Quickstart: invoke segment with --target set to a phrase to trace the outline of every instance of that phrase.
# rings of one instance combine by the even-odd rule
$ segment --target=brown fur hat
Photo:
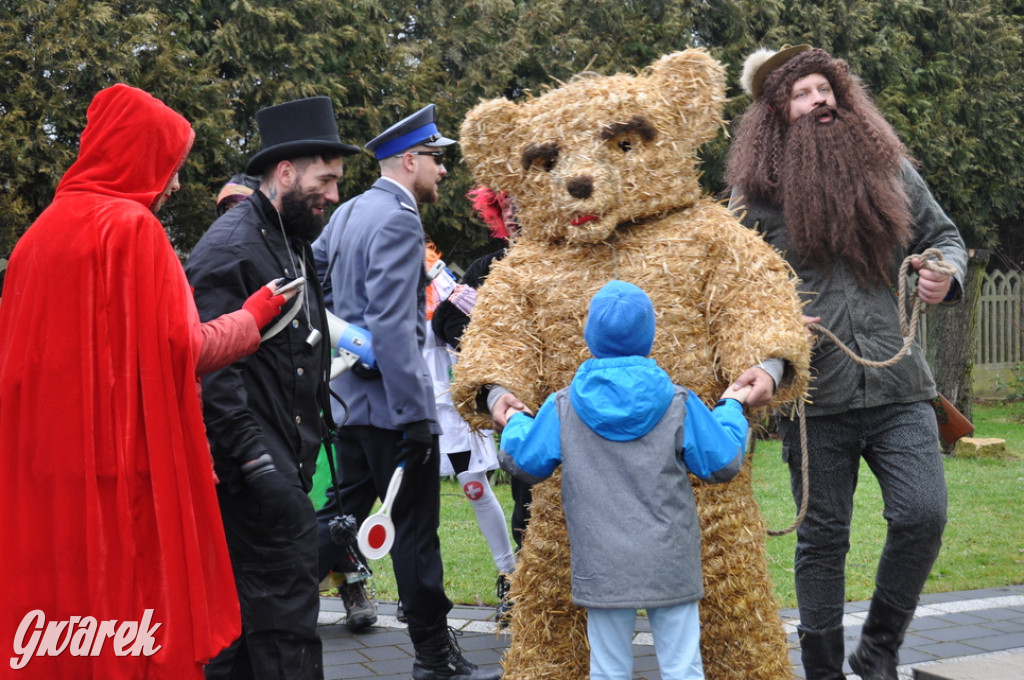
[[[787,46],[778,51],[762,48],[749,55],[745,61],[740,80],[741,85],[746,93],[756,99],[761,97],[765,77],[770,73],[790,59],[802,52],[812,49],[810,45],[803,44],[791,47]]]

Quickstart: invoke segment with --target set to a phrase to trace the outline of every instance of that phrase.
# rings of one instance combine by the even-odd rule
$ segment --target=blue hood
[[[584,423],[602,437],[614,441],[630,441],[646,434],[661,420],[673,397],[676,388],[667,374],[651,359],[638,356],[627,356],[588,360],[580,366],[570,386],[569,395],[574,409]]]

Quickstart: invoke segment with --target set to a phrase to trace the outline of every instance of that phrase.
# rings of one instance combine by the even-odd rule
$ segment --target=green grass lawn
[[[925,587],[925,592],[932,593],[1003,586],[1024,583],[1024,520],[1021,516],[1024,494],[1024,425],[1019,420],[1024,404],[975,407],[975,436],[1005,438],[1008,448],[1022,460],[944,459],[949,499],[948,519],[942,550]],[[873,591],[874,573],[885,536],[885,524],[879,487],[866,465],[862,464],[851,531],[851,548],[847,558],[847,599],[853,601],[869,599]],[[795,517],[795,504],[790,493],[787,467],[781,460],[780,444],[776,441],[759,442],[753,465],[755,493],[769,529],[789,528]],[[777,598],[783,607],[796,607],[793,580],[793,560],[795,533],[780,537],[766,537],[770,570]]]
[[[1024,472],[1024,402],[975,405],[976,437],[1002,437],[1019,460],[972,460],[949,458],[944,459],[949,495],[949,518],[942,550],[924,591],[929,593],[994,587],[1024,583]],[[496,605],[495,586],[496,571],[487,546],[478,528],[473,510],[453,480],[443,480],[440,536],[448,595],[456,604]],[[869,599],[873,589],[873,575],[886,530],[878,485],[864,465],[856,497],[850,552],[847,565],[847,598],[852,601]],[[781,458],[779,442],[759,442],[753,462],[754,491],[769,529],[784,529],[794,522],[795,506],[789,490],[788,472]],[[781,537],[766,537],[770,570],[779,604],[787,608],[796,606],[793,584],[794,533]],[[370,564],[375,572],[372,584],[379,599],[387,601],[397,598],[389,557]],[[509,517],[512,506],[508,484],[495,484],[495,491]]]

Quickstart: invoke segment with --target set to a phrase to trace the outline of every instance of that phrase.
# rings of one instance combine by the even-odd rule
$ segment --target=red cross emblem
[[[463,486],[463,490],[467,498],[473,501],[480,499],[484,494],[484,489],[482,484],[477,481],[470,481]]]

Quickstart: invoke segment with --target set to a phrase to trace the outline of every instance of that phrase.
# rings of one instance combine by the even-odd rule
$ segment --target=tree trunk
[[[972,416],[974,359],[977,351],[977,330],[978,302],[989,257],[989,251],[971,249],[962,300],[956,305],[932,307],[928,313],[927,346],[925,350],[926,357],[934,375],[938,390],[943,395],[970,420]]]

